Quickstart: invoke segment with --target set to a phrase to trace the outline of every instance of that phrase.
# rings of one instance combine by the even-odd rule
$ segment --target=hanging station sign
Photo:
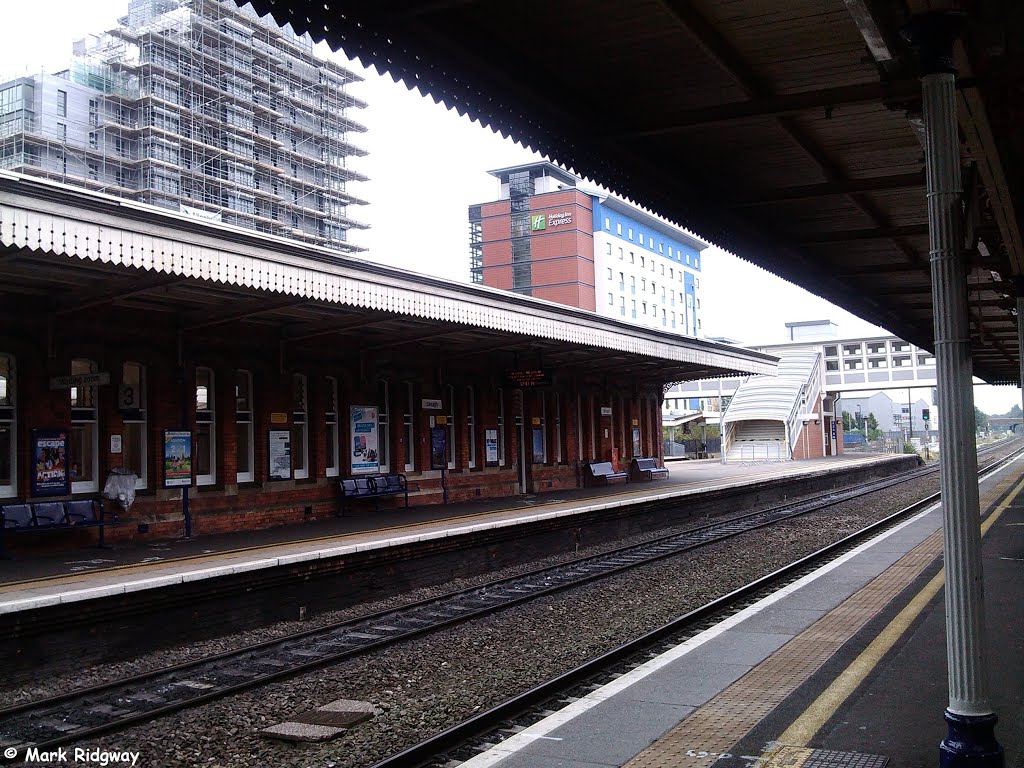
[[[550,372],[542,369],[533,369],[531,370],[512,370],[507,372],[507,378],[516,388],[525,389],[548,386],[551,386],[551,376]]]

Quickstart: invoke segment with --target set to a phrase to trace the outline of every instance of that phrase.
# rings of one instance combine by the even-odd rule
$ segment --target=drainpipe
[[[921,61],[927,192],[939,408],[943,416],[940,469],[945,557],[945,589],[949,703],[944,715],[949,732],[940,745],[941,768],[1002,768],[1005,756],[993,733],[997,718],[990,703],[983,598],[979,494],[975,440],[970,331],[967,301],[967,266],[963,258],[960,150],[955,104],[955,77],[952,51],[962,27],[964,14],[953,12],[932,12],[913,18],[905,33],[919,51]]]

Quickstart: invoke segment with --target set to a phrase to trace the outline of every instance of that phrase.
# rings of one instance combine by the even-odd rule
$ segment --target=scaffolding
[[[128,13],[113,30],[76,41],[70,69],[54,74],[23,77],[0,84],[0,168],[37,175],[193,215],[346,252],[363,250],[348,242],[348,230],[366,226],[348,216],[348,206],[366,203],[348,192],[347,186],[367,179],[349,167],[348,158],[367,154],[349,141],[349,135],[367,130],[347,114],[367,105],[346,92],[348,85],[362,78],[336,63],[315,56],[309,36],[300,37],[230,0],[129,0]]]

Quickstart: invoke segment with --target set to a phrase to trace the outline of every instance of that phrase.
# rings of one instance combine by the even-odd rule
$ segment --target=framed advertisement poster
[[[291,449],[291,431],[287,429],[269,429],[268,434],[268,479],[272,481],[281,480],[289,480],[292,476]]]
[[[545,448],[544,431],[542,427],[532,427],[532,462],[537,464],[544,463],[546,458],[545,453]]]
[[[641,450],[641,442],[640,427],[632,427],[632,455],[638,457],[642,455]]]
[[[431,469],[438,469],[442,470],[447,468],[447,430],[443,427],[432,427],[430,430],[430,463]]]
[[[485,466],[491,467],[498,466],[499,455],[498,454],[498,429],[484,429],[484,436],[485,460]]]
[[[58,429],[37,429],[32,431],[31,456],[31,496],[42,496],[65,495],[70,493],[70,478],[68,464],[68,430]]]
[[[176,487],[187,487],[192,485],[193,463],[193,440],[191,431],[177,430],[165,430],[163,442],[163,484],[165,488]]]
[[[350,406],[350,428],[351,440],[350,451],[351,473],[356,474],[371,474],[379,472],[378,420],[378,410],[376,406]]]

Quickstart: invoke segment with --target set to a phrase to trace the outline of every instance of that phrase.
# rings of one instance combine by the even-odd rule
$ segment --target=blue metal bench
[[[655,458],[635,458],[631,461],[629,474],[631,481],[652,480],[656,477],[663,477],[667,478],[669,475],[669,470],[663,467],[659,467]]]
[[[616,472],[610,462],[589,462],[585,464],[586,474],[589,480],[588,484],[592,485],[600,482],[606,485],[611,481],[620,480],[629,481],[628,473],[620,471]]]
[[[341,515],[346,516],[349,500],[355,499],[370,498],[374,499],[375,511],[379,509],[379,498],[384,496],[399,495],[404,495],[404,506],[408,508],[408,489],[406,476],[402,474],[390,474],[386,475],[342,479],[339,483],[339,491],[341,498]]]
[[[0,505],[0,557],[6,556],[5,540],[8,535],[30,532],[69,530],[96,526],[99,530],[98,547],[104,546],[104,524],[102,506],[98,500],[84,499],[82,500],[60,501],[20,502],[10,504]]]

